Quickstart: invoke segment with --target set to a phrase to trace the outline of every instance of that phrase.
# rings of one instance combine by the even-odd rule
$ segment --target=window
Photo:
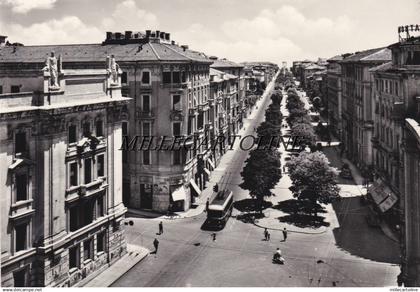
[[[184,84],[186,81],[186,72],[184,71],[182,72],[181,73],[181,80]]]
[[[78,229],[79,223],[78,210],[78,206],[73,206],[75,207],[71,207],[69,210],[70,231],[75,231]]]
[[[79,266],[80,257],[79,254],[79,246],[76,246],[69,249],[69,267],[70,269],[74,268],[78,268]]]
[[[68,143],[73,143],[77,142],[77,130],[76,125],[69,125],[68,130]]]
[[[11,88],[11,93],[19,93],[20,91],[20,86],[18,85],[12,85]]]
[[[181,78],[180,73],[179,71],[174,71],[176,72],[172,72],[172,78],[173,76],[172,82],[175,83],[179,83],[181,82]]]
[[[19,132],[15,134],[15,153],[22,153],[26,152],[27,149],[26,134],[25,132]]]
[[[172,109],[175,110],[181,110],[181,95],[173,95],[172,98]]]
[[[127,136],[128,134],[128,124],[127,122],[123,122],[122,125],[122,134],[123,136]],[[125,164],[128,160],[128,154],[127,150],[123,150],[122,155],[123,164],[124,162]]]
[[[162,81],[164,84],[168,84],[171,83],[171,72],[167,71],[169,72],[163,72],[163,77]]]
[[[123,84],[127,84],[127,72],[123,72],[121,76],[121,83]]]
[[[3,94],[3,88],[4,87],[0,86],[0,94]]]
[[[150,112],[150,96],[148,95],[143,95],[142,98],[142,110],[145,112]]]
[[[104,175],[104,155],[99,155],[97,158],[97,177],[103,177]]]
[[[69,168],[69,182],[70,186],[77,186],[78,184],[78,163],[76,162],[71,162]]]
[[[143,128],[142,130],[143,136],[150,136],[151,134],[150,123],[148,122],[143,122]]]
[[[83,125],[83,133],[84,137],[90,137],[90,123],[88,122],[84,122]]]
[[[97,217],[101,217],[104,216],[104,196],[100,196],[102,197],[98,197],[97,202]]]
[[[92,180],[92,163],[91,158],[88,158],[84,160],[84,184],[87,184],[91,182]]]
[[[172,126],[173,137],[174,136],[180,136],[181,134],[181,123],[179,122],[174,122]]]
[[[28,199],[27,192],[27,185],[28,183],[26,174],[18,174],[15,176],[16,182],[16,201],[23,201]]]
[[[22,225],[17,225],[15,228],[15,250],[16,252],[27,249],[27,224],[20,224]]]
[[[142,84],[150,84],[150,72],[148,71],[143,71],[142,74],[142,78],[141,80]]]
[[[150,165],[150,151],[145,150],[144,152],[143,150],[143,164],[146,165]]]
[[[106,241],[105,243],[106,236],[105,238],[105,232],[102,232],[97,234],[97,252],[104,252],[105,250]]]
[[[93,244],[92,239],[89,239],[83,242],[83,258],[85,261],[89,259],[93,259]]]
[[[179,149],[174,151],[173,152],[173,165],[180,165],[181,163],[181,150]]]
[[[102,120],[98,120],[97,122],[96,120],[96,137],[102,137],[104,135],[103,132],[103,122]]]

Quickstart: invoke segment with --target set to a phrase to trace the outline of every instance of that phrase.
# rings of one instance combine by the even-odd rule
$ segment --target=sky
[[[328,58],[340,54],[385,46],[398,41],[397,26],[420,23],[420,0],[239,0],[0,0],[0,35],[7,35],[10,42],[21,42],[25,45],[54,44],[97,43],[104,41],[106,31],[143,31],[147,29],[171,32],[171,38],[181,45],[186,44],[192,49],[238,62],[247,61],[270,61],[281,65],[281,61],[287,61],[289,66],[293,60]]]

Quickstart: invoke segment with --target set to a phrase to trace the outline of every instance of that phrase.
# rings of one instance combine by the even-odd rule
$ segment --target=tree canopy
[[[339,188],[336,182],[338,171],[329,165],[328,159],[322,152],[316,151],[318,152],[309,153],[303,152],[298,156],[291,159],[288,163],[289,174],[292,181],[292,186],[289,188],[297,199],[308,200],[325,204],[329,203],[334,199],[339,197]]]

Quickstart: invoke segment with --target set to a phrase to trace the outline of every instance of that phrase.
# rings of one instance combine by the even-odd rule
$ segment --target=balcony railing
[[[154,112],[152,109],[148,111],[138,110],[136,113],[136,115],[137,119],[151,119],[155,118]]]

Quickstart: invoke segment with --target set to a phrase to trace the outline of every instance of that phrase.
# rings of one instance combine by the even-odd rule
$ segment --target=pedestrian
[[[283,241],[285,242],[287,238],[287,230],[285,227],[282,231],[283,235]]]
[[[269,235],[267,228],[265,228],[264,233],[264,237],[267,242],[268,240],[268,233]]]
[[[163,223],[164,222],[160,221],[159,226],[159,235],[163,234]]]
[[[209,198],[207,198],[206,205],[206,209],[205,209],[207,213],[209,209]]]
[[[155,248],[155,252],[153,253],[157,254],[159,243],[158,239],[156,237],[153,242],[154,248]]]
[[[267,241],[270,241],[271,234],[268,232],[267,233]]]
[[[213,242],[214,241],[216,241],[216,233],[212,233]]]
[[[283,173],[286,173],[286,168],[284,164],[283,167]]]

